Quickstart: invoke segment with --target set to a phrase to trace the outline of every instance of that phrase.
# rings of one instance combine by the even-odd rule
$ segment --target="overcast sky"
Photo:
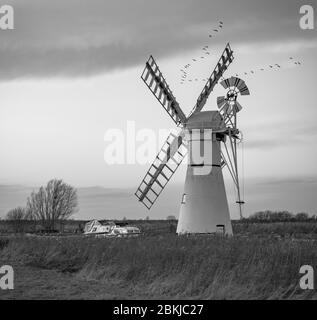
[[[200,57],[202,47],[208,44],[211,55],[192,66],[191,77],[201,79],[209,76],[227,42],[231,44],[235,59],[224,77],[239,73],[249,87],[251,95],[240,100],[244,108],[239,115],[239,126],[244,135],[244,168],[245,198],[250,200],[249,212],[267,207],[281,209],[313,211],[316,207],[317,175],[316,153],[317,141],[315,79],[317,44],[316,30],[302,30],[299,26],[299,8],[310,1],[288,0],[215,0],[129,0],[53,0],[36,0],[20,1],[6,0],[15,8],[15,30],[0,31],[0,144],[1,148],[0,167],[0,185],[14,185],[39,186],[56,176],[77,187],[102,186],[108,188],[133,188],[137,186],[149,165],[107,165],[104,160],[105,143],[104,136],[110,128],[119,129],[126,133],[127,121],[135,121],[136,131],[148,128],[157,133],[162,129],[169,130],[174,128],[173,122],[144,85],[139,77],[150,54],[154,56],[185,113],[190,111],[204,85],[202,81],[180,84],[180,69],[193,58]],[[216,97],[225,93],[219,85],[207,101],[206,110],[215,109]],[[181,167],[171,184],[170,190],[184,181],[185,168]],[[209,37],[220,20],[224,22],[223,29]],[[157,204],[153,214],[159,214],[164,206],[162,199]],[[281,65],[281,69],[268,67],[276,63]],[[301,62],[300,66],[293,63],[290,58]],[[2,193],[1,201],[7,201]],[[157,149],[161,144],[157,138]]]

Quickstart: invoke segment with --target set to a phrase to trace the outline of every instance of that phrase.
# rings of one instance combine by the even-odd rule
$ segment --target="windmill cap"
[[[186,128],[189,129],[211,129],[215,131],[224,131],[226,130],[226,126],[224,121],[219,111],[214,110],[216,111],[206,111],[195,113],[187,120],[186,124]]]

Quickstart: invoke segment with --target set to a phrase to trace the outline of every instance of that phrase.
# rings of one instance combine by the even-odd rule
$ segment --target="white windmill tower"
[[[232,235],[232,230],[227,199],[222,172],[222,168],[227,167],[233,179],[237,192],[237,196],[241,214],[241,206],[243,202],[240,197],[237,157],[237,142],[240,138],[240,133],[237,127],[237,113],[243,108],[237,101],[238,94],[248,95],[249,91],[243,80],[234,77],[221,81],[222,86],[228,90],[226,96],[218,97],[217,102],[219,111],[202,111],[210,94],[233,60],[233,52],[228,43],[223,53],[200,95],[193,109],[188,117],[184,114],[152,56],[148,60],[141,77],[145,83],[174,121],[182,130],[178,135],[170,134],[138,188],[135,194],[139,200],[149,209],[151,208],[175,172],[189,150],[189,158],[183,197],[181,202],[179,220],[177,230],[177,234],[192,233],[215,233],[220,230],[225,234]]]

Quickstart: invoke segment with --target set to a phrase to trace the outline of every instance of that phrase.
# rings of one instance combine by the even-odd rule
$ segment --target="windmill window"
[[[180,203],[185,204],[186,202],[186,194],[183,194],[182,198],[182,202]]]

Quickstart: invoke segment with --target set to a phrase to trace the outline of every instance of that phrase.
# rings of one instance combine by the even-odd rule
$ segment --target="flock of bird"
[[[243,74],[244,76],[254,74],[258,72],[259,71],[261,72],[271,70],[276,70],[284,68],[295,65],[298,66],[302,65],[302,62],[298,61],[294,61],[296,60],[292,57],[289,57],[289,59],[286,63],[282,63],[280,64],[276,63],[271,65],[265,66],[267,67],[256,68],[247,72],[244,72],[240,73],[242,77]],[[234,76],[239,77],[239,73]]]
[[[180,69],[181,73],[180,78],[180,84],[184,84],[186,82],[207,82],[208,78],[189,77],[189,72],[193,65],[204,59],[208,58],[211,54],[210,50],[209,45],[204,45],[201,50],[201,55],[197,57],[191,59],[191,61],[185,65]],[[264,67],[255,68],[252,70],[241,72],[239,76],[239,73],[235,74],[236,77],[256,74],[257,72],[261,72],[271,70],[277,70],[288,67],[293,66],[299,66],[303,63],[289,56],[289,60],[285,63],[279,63],[272,64]],[[209,34],[209,38],[212,38],[223,29],[224,23],[221,21],[219,21],[218,26],[212,30]]]
[[[241,72],[240,74],[236,73],[235,76],[237,77],[241,77],[251,75],[253,75],[259,72],[268,71],[272,71],[290,67],[293,66],[301,66],[303,62],[294,59],[293,57],[290,57],[288,62],[287,63],[283,63],[277,64],[279,63],[272,64],[264,67],[256,68],[247,72]],[[207,82],[208,78],[191,78],[187,79],[187,72],[186,74],[182,76],[181,81],[180,83],[184,85],[185,81],[192,82],[199,82],[197,81]]]
[[[197,62],[211,55],[211,53],[209,49],[209,45],[205,45],[202,49],[201,54],[199,57],[193,58],[192,57],[191,62],[187,64],[180,69],[181,73],[180,82],[182,85],[186,81],[192,82],[193,81],[199,81],[198,78],[191,79],[187,79],[189,75],[189,71],[192,66]],[[222,30],[224,23],[221,21],[219,21],[218,26],[211,31],[207,37],[211,38],[215,37],[218,32]],[[207,81],[207,79],[201,79],[201,81]]]

